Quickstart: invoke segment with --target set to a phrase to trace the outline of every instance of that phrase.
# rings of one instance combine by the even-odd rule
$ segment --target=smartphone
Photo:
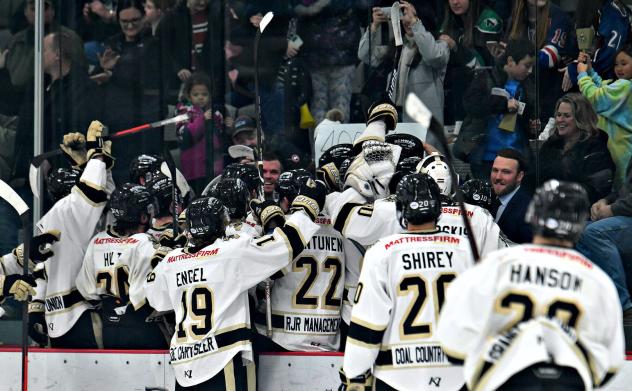
[[[303,44],[303,42],[299,35],[294,34],[296,35],[292,36],[289,40],[289,43],[293,48],[297,50],[300,49]]]
[[[391,16],[391,7],[381,7],[381,10],[384,15],[390,20]],[[400,16],[403,16],[403,11],[404,10],[400,9]]]

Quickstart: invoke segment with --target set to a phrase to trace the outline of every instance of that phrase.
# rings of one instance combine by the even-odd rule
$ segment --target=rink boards
[[[87,351],[44,349],[32,349],[29,353],[28,390],[33,391],[45,390],[50,391],[72,390],[77,391],[83,390],[92,391],[100,389],[154,391],[174,389],[175,380],[168,363],[168,354],[164,351]],[[338,353],[271,353],[262,355],[260,359],[258,381],[260,390],[336,390],[339,384],[338,370],[342,363],[342,355]],[[21,353],[19,349],[7,348],[0,350],[0,366],[2,373],[0,384],[0,391],[17,391],[21,389]],[[629,390],[632,383],[632,354],[617,376],[605,390]]]

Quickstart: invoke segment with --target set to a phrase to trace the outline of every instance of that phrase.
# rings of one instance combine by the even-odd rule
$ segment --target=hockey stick
[[[257,144],[256,153],[257,163],[260,179],[260,198],[264,200],[264,192],[262,146],[261,104],[261,97],[259,87],[259,67],[258,54],[261,35],[274,16],[273,12],[267,12],[260,22],[259,27],[256,32],[254,44],[255,86],[255,105],[257,132]],[[266,316],[266,334],[270,339],[272,336],[271,301],[271,292],[270,279],[266,279],[265,284]]]
[[[176,180],[177,176],[175,163],[172,155],[166,144],[163,150],[163,155],[165,162],[170,174],[171,180],[172,209],[173,239],[175,240],[178,234],[178,218],[177,207]]]
[[[190,116],[187,113],[163,120],[150,123],[119,131],[111,135],[102,137],[105,140],[127,136],[141,132],[145,130],[152,129],[180,122],[187,121]],[[39,198],[39,188],[37,179],[39,174],[39,170],[44,161],[52,157],[61,155],[63,153],[61,149],[54,149],[33,157],[29,169],[29,183],[33,194]]]
[[[449,149],[447,140],[444,133],[444,129],[442,124],[438,122],[431,112],[419,98],[413,93],[409,93],[405,102],[405,109],[407,114],[417,122],[423,126],[435,136],[442,147],[446,152],[446,156],[449,165],[453,185],[457,188],[455,194],[457,200],[471,249],[475,262],[478,262],[480,258],[477,245],[473,235],[469,218],[468,219],[463,195],[458,185],[458,177],[454,169],[454,159],[451,150]]]
[[[389,85],[387,87],[387,92],[390,99],[394,104],[396,103],[399,74],[399,65],[403,43],[401,28],[401,6],[399,2],[395,2],[391,7],[391,22],[395,40],[395,54],[392,74]]]
[[[30,242],[32,235],[30,216],[30,211],[28,207],[21,197],[7,184],[0,179],[0,198],[2,198],[14,208],[20,217],[24,233],[23,242],[23,275],[26,276],[29,274],[28,267],[28,261],[30,257],[29,250]],[[22,302],[22,391],[27,390],[28,374],[28,301]]]

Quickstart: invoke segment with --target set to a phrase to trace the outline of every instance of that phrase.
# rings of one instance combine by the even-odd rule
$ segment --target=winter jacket
[[[616,190],[625,182],[627,165],[632,157],[632,81],[621,79],[611,83],[603,80],[592,70],[589,74],[583,72],[578,75],[578,82],[581,92],[592,104],[599,117],[598,127],[608,135],[608,148],[616,167],[616,172],[614,180],[614,186]]]
[[[422,23],[418,21],[412,26],[413,40],[420,54],[413,61],[407,74],[400,74],[400,78],[407,78],[407,88],[406,95],[411,92],[416,94],[427,106],[437,120],[443,123],[444,90],[443,86],[446,69],[449,58],[449,48],[447,43],[435,39],[431,33],[427,31]],[[376,68],[390,54],[393,48],[386,45],[379,45],[382,25],[373,33],[368,28],[361,40],[358,51],[358,57],[364,63]],[[403,122],[413,122],[413,120],[404,112]],[[369,39],[373,47],[371,51],[371,56],[369,60]]]
[[[578,141],[568,151],[563,151],[564,145],[564,140],[555,134],[546,140],[539,151],[539,162],[540,182],[542,183],[550,179],[576,182],[580,184],[586,189],[591,204],[608,195],[611,190],[615,167],[607,148],[607,137],[601,133],[582,141]]]
[[[192,48],[192,28],[190,11],[185,2],[180,2],[180,4],[166,14],[160,22],[156,35],[161,46],[161,54],[163,77],[170,91],[170,99],[175,98],[174,92],[179,90],[180,82],[177,76],[178,71],[185,69],[192,70],[191,54]],[[206,72],[212,80],[212,100],[213,106],[223,107],[225,87],[224,56],[224,24],[220,22],[224,19],[224,13],[220,6],[221,2],[212,1],[208,3],[207,13],[208,27],[202,52],[198,57],[199,70]]]
[[[469,163],[473,151],[486,145],[487,139],[488,124],[491,118],[495,116],[508,113],[507,98],[490,94],[493,87],[504,88],[508,78],[501,64],[499,64],[490,70],[483,69],[476,72],[470,86],[463,96],[464,107],[466,115],[453,149],[454,156]],[[523,115],[517,115],[518,131],[524,132],[521,138],[525,142],[521,152],[528,151],[528,135],[530,112],[534,106],[533,100],[535,96],[529,79],[521,83],[523,90],[523,97],[521,101],[527,103]]]

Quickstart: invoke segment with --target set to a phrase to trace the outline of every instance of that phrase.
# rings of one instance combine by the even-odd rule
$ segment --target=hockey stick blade
[[[254,155],[254,150],[250,147],[243,145],[231,145],[228,149],[229,156],[234,159],[246,158],[253,161],[255,160]]]
[[[260,32],[263,33],[263,32],[268,25],[270,23],[274,16],[273,12],[269,11],[263,17],[260,22],[259,27]]]
[[[403,42],[401,28],[401,5],[399,2],[395,2],[391,7],[391,15],[392,27],[396,46],[402,46]]]
[[[27,205],[19,195],[4,181],[0,180],[0,197],[10,204],[16,211],[18,215],[22,216],[30,210]]]
[[[460,208],[461,214],[474,260],[478,262],[480,258],[477,244],[473,236],[470,222],[465,207],[465,203],[463,195],[458,186],[458,177],[454,169],[454,159],[448,145],[447,139],[445,135],[443,125],[433,116],[431,112],[426,106],[414,93],[410,93],[407,97],[404,106],[407,114],[417,122],[423,126],[436,137],[444,151],[446,151],[446,158],[450,167],[452,182],[456,187],[455,195]]]

